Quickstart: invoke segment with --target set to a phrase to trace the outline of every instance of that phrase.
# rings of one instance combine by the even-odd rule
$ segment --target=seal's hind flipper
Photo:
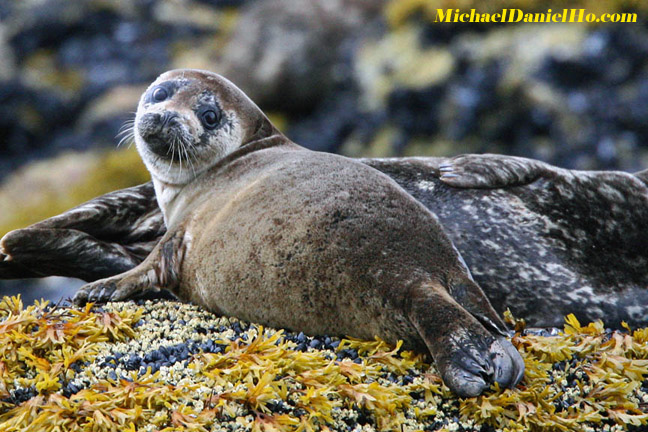
[[[543,162],[524,158],[491,154],[469,154],[450,158],[439,165],[440,180],[451,187],[464,188],[491,189],[526,185],[533,182],[549,172]]]
[[[9,257],[0,252],[0,279],[12,279],[35,278],[43,277],[43,275],[23,266],[20,264],[8,259]]]
[[[123,239],[124,242],[142,238],[160,237],[165,231],[161,210],[159,209],[152,182],[149,182],[141,185],[108,193],[86,202],[59,215],[47,219],[30,226],[29,228],[46,229],[72,229],[84,232],[103,240],[110,241]]]
[[[487,329],[494,334],[505,336],[508,328],[490,304],[485,304],[484,300],[486,296],[482,290],[477,284],[470,280],[454,281],[448,283],[448,291],[454,300],[472,315]]]
[[[524,371],[524,363],[522,357],[506,338],[497,333],[493,334],[455,300],[436,282],[429,282],[412,291],[410,301],[408,317],[427,346],[442,377],[445,384],[462,397],[476,396],[496,382],[502,387],[512,388],[522,379]]]
[[[118,244],[101,241],[83,232],[71,229],[36,229],[28,228],[10,232],[2,240],[1,246],[5,255],[4,268],[0,267],[0,276],[14,278],[41,277],[54,275],[72,277],[88,280],[93,280],[125,271],[137,265],[141,260],[123,246]]]
[[[12,231],[0,240],[0,278],[5,279],[40,277],[56,275],[80,278],[89,281],[121,273],[137,265],[150,253],[166,230],[161,212],[157,204],[152,184],[148,184],[117,191],[98,197],[64,213],[37,223],[25,229]]]

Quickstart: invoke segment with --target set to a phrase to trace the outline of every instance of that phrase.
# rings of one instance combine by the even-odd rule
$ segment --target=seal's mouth
[[[166,159],[173,160],[176,150],[181,151],[180,147],[185,147],[185,132],[182,126],[180,116],[176,113],[172,111],[167,111],[162,113],[148,113],[143,115],[137,123],[137,132],[146,144],[150,151],[159,156]]]

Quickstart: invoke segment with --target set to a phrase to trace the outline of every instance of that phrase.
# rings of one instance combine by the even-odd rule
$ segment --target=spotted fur
[[[623,320],[637,327],[648,323],[648,247],[648,189],[641,176],[620,172],[589,172],[564,170],[534,160],[496,155],[468,155],[455,158],[413,158],[362,160],[368,164],[386,173],[437,215],[447,233],[465,260],[475,279],[483,288],[496,309],[501,312],[507,308],[537,326],[559,326],[566,314],[573,313],[584,322],[602,318],[608,326],[619,327]]]

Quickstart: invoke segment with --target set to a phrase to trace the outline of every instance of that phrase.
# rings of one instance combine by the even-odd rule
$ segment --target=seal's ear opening
[[[245,145],[257,141],[265,139],[278,134],[281,134],[265,115],[261,114],[257,119],[255,125],[254,132],[250,135],[248,139],[243,145]]]

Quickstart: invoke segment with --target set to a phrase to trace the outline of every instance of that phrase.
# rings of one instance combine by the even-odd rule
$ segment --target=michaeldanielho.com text
[[[554,11],[550,9],[546,12],[536,13],[526,13],[520,9],[504,9],[500,12],[496,13],[479,12],[474,9],[469,11],[458,9],[437,9],[435,22],[460,23],[460,22],[471,23],[514,23],[518,22],[539,23],[612,23],[622,22],[633,23],[637,21],[637,13],[605,13],[597,14],[588,12],[584,9],[565,9]]]

